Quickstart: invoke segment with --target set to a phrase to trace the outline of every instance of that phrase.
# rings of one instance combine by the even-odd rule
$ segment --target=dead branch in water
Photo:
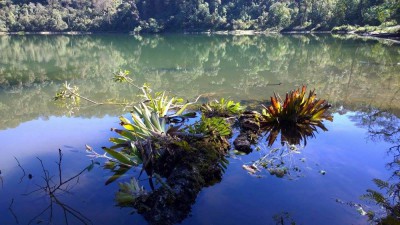
[[[49,172],[45,167],[43,161],[39,158],[37,158],[40,162],[43,173],[42,177],[44,181],[44,185],[38,185],[39,188],[28,193],[24,194],[26,196],[36,192],[42,192],[46,194],[49,198],[50,202],[48,206],[43,209],[40,213],[30,220],[28,224],[32,224],[41,216],[49,210],[49,218],[48,220],[50,224],[53,219],[53,215],[54,207],[58,206],[62,209],[64,217],[65,224],[69,224],[68,217],[69,215],[75,218],[83,224],[87,225],[89,224],[93,224],[90,219],[83,215],[82,213],[68,205],[62,202],[57,196],[60,193],[70,193],[69,191],[77,184],[79,183],[79,176],[83,174],[87,170],[94,165],[93,163],[83,169],[75,175],[67,179],[64,179],[62,173],[62,165],[63,155],[61,149],[59,149],[59,157],[56,163],[58,166],[58,174],[57,178],[49,173]],[[76,182],[70,186],[70,182],[75,180]],[[58,181],[54,181],[56,178]]]

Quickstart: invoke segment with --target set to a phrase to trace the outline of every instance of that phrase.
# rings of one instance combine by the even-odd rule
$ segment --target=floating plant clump
[[[275,93],[273,97],[271,97],[271,105],[267,107],[264,107],[262,114],[264,118],[265,122],[269,123],[290,124],[309,124],[319,126],[323,129],[322,121],[327,120],[332,121],[333,117],[326,111],[332,106],[325,101],[327,100],[320,100],[316,98],[315,90],[310,91],[308,97],[306,97],[306,86],[303,86],[301,89],[293,90],[286,94],[286,98],[283,102],[279,95]]]
[[[231,123],[222,117],[199,117],[193,122],[188,123],[190,117],[196,116],[195,112],[186,111],[187,106],[194,103],[181,104],[174,98],[168,98],[164,92],[152,94],[148,85],[141,88],[143,93],[141,102],[136,105],[132,106],[131,118],[120,117],[121,128],[112,130],[120,136],[109,138],[114,145],[110,147],[102,147],[107,154],[99,154],[88,145],[89,156],[108,159],[104,166],[115,174],[106,181],[106,185],[113,182],[134,167],[142,167],[138,178],[132,177],[130,181],[119,184],[120,189],[115,196],[118,206],[132,207],[146,218],[151,224],[172,224],[182,221],[190,212],[190,208],[202,188],[220,181],[229,161],[225,157],[230,147],[228,139],[232,133]],[[148,176],[148,180],[151,191],[146,191],[139,183],[139,176],[144,173]],[[164,200],[160,204],[160,199]]]
[[[258,177],[263,177],[262,172],[264,170],[268,172],[271,175],[281,178],[286,177],[291,180],[299,178],[303,176],[302,171],[305,166],[306,159],[300,156],[300,149],[293,145],[286,145],[279,148],[273,148],[263,153],[259,159],[252,162],[243,164],[242,167],[245,170],[251,175]]]
[[[272,98],[271,96],[271,105],[267,107],[263,105],[262,117],[260,125],[264,131],[268,132],[267,140],[270,147],[276,140],[279,134],[281,134],[281,142],[284,143],[286,142],[290,144],[299,145],[303,141],[305,146],[308,137],[313,137],[318,127],[327,132],[327,129],[322,122],[325,120],[333,121],[333,117],[327,110],[332,106],[325,100],[316,98],[315,89],[309,92],[308,96],[306,96],[306,86],[302,86],[302,89],[293,90],[287,93],[284,102],[276,92]]]
[[[290,146],[297,145],[308,137],[313,136],[313,132],[319,127],[325,130],[322,120],[332,120],[332,116],[327,112],[330,105],[323,100],[317,100],[314,91],[309,92],[309,97],[305,97],[306,87],[288,93],[284,102],[280,100],[279,96],[271,97],[272,105],[265,108],[262,113],[254,111],[244,111],[245,107],[231,100],[220,99],[198,106],[198,110],[189,110],[188,105],[195,105],[196,101],[183,104],[183,100],[175,97],[169,98],[165,92],[153,93],[148,85],[136,86],[128,76],[129,72],[123,71],[115,75],[115,81],[128,83],[139,89],[142,93],[140,102],[135,104],[126,104],[125,108],[132,108],[131,118],[120,117],[120,128],[111,129],[120,136],[111,138],[112,147],[102,147],[106,153],[100,154],[88,145],[87,149],[91,157],[108,159],[103,166],[115,173],[106,181],[106,185],[113,182],[125,174],[132,168],[136,167],[141,168],[138,178],[132,177],[129,182],[124,182],[119,184],[120,189],[115,196],[118,206],[132,207],[152,224],[170,224],[179,223],[189,215],[196,198],[201,189],[221,181],[224,172],[228,163],[227,157],[233,141],[236,150],[250,152],[261,139],[263,133],[269,132],[268,141],[268,148],[272,145],[279,133],[281,133],[282,141]],[[275,155],[298,153],[292,150],[275,150],[264,156],[258,161],[248,165],[244,165],[244,168],[255,173],[262,168],[266,169],[270,174],[280,177],[300,172],[297,167],[285,167],[278,162],[283,160]],[[79,95],[75,89],[66,88],[61,94],[66,98],[57,98],[57,100],[79,97],[93,104],[100,104]],[[151,190],[146,190],[140,183],[140,177],[144,172],[147,176]],[[231,140],[234,126],[240,133],[235,140]]]
[[[262,177],[261,173],[264,169],[271,175],[281,178],[286,177],[289,179],[295,179],[303,176],[302,172],[306,159],[300,156],[301,143],[307,144],[307,138],[314,137],[318,127],[327,132],[327,130],[323,123],[324,120],[333,120],[333,118],[327,110],[331,107],[325,100],[320,100],[316,99],[315,91],[310,91],[308,97],[306,97],[306,88],[304,85],[301,90],[299,89],[287,93],[284,102],[276,93],[271,99],[271,106],[265,107],[261,114],[257,112],[253,112],[249,114],[243,114],[240,118],[242,130],[238,137],[234,143],[237,148],[245,150],[248,154],[251,150],[250,146],[252,142],[254,145],[254,134],[265,133],[265,137],[268,147],[265,154],[257,160],[253,162],[244,164],[242,167],[250,174],[258,177]],[[282,147],[278,148],[271,148],[280,134]],[[321,174],[324,175],[325,171],[321,170]],[[244,144],[247,140],[248,144]]]

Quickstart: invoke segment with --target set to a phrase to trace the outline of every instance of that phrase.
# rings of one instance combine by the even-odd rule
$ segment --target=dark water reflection
[[[130,70],[137,84],[149,83],[157,90],[169,90],[178,95],[193,99],[202,93],[207,97],[228,96],[236,100],[265,100],[274,92],[284,93],[305,84],[312,88],[316,88],[321,97],[328,99],[335,106],[343,106],[347,109],[365,105],[371,105],[385,108],[388,102],[399,103],[400,63],[399,45],[389,45],[374,41],[345,40],[324,36],[218,36],[175,35],[135,37],[124,35],[95,35],[91,36],[0,36],[0,97],[1,129],[17,126],[20,122],[66,113],[49,101],[62,83],[66,81],[79,85],[81,93],[98,100],[107,95],[107,99],[132,99],[136,91],[131,88],[113,83],[111,79],[113,72],[120,68]],[[118,115],[120,110],[115,108],[96,110],[90,108],[79,111],[76,115],[85,117],[100,116],[105,114]]]
[[[346,40],[333,38],[329,36],[254,36],[250,37],[200,36],[179,36],[173,35],[137,38],[121,35],[90,36],[0,36],[0,140],[1,144],[0,159],[0,224],[16,224],[15,213],[19,224],[27,224],[50,204],[48,196],[40,191],[24,196],[44,184],[43,173],[38,157],[43,161],[50,174],[57,178],[58,148],[63,150],[63,178],[71,177],[91,163],[84,150],[85,143],[99,150],[101,146],[109,146],[108,138],[113,135],[108,129],[118,126],[118,117],[122,112],[122,108],[92,107],[82,107],[71,117],[65,117],[66,110],[57,106],[51,100],[58,87],[66,80],[79,85],[81,93],[96,99],[132,98],[136,91],[122,85],[112,83],[110,74],[118,68],[131,70],[135,81],[139,83],[148,82],[157,90],[166,89],[190,99],[201,93],[207,93],[207,97],[229,96],[233,99],[248,102],[263,101],[274,92],[284,93],[303,84],[316,89],[319,96],[333,104],[334,121],[325,124],[329,131],[316,133],[314,138],[309,138],[294,162],[302,168],[301,177],[293,180],[271,176],[265,170],[261,179],[252,176],[242,169],[242,165],[257,160],[269,149],[267,142],[260,143],[261,151],[244,156],[231,156],[230,163],[220,183],[203,189],[199,194],[189,216],[181,224],[276,224],[273,218],[287,212],[297,224],[366,224],[366,218],[359,215],[355,209],[337,203],[336,198],[348,202],[361,202],[359,196],[366,193],[366,189],[378,189],[371,180],[376,177],[387,181],[393,174],[393,170],[388,170],[387,163],[393,162],[393,156],[387,154],[388,149],[399,144],[400,82],[399,47],[372,41]],[[91,220],[92,224],[147,224],[139,214],[130,215],[131,209],[115,207],[114,197],[119,184],[102,185],[111,174],[96,165],[90,172],[83,173],[70,193],[60,193],[59,197],[61,201]],[[54,206],[53,224],[65,224],[63,213],[59,206]],[[48,211],[31,222],[48,224],[51,216]],[[19,160],[27,175],[19,182],[23,173],[13,156]],[[120,181],[126,181],[140,171],[132,171]],[[79,221],[69,216],[69,224],[79,224]],[[270,148],[281,148],[281,143],[274,143]],[[305,162],[300,162],[298,158],[306,158]]]

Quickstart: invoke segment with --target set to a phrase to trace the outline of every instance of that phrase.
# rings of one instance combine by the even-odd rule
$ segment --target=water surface
[[[0,36],[0,140],[2,144],[0,154],[0,221],[4,224],[52,223],[65,224],[62,207],[53,203],[53,214],[45,210],[52,203],[41,187],[45,185],[40,159],[56,183],[58,176],[58,149],[62,149],[62,176],[66,179],[78,173],[91,163],[85,152],[85,143],[101,151],[100,146],[110,146],[108,138],[114,135],[109,128],[118,126],[118,116],[125,113],[121,107],[90,106],[83,103],[80,108],[68,108],[51,100],[55,93],[66,80],[78,86],[81,94],[97,100],[136,100],[137,90],[126,85],[113,83],[111,74],[120,68],[129,70],[136,84],[150,83],[154,90],[167,90],[176,95],[192,100],[201,94],[204,101],[224,96],[246,104],[266,104],[269,97],[275,92],[283,94],[304,84],[311,89],[315,88],[319,97],[327,99],[333,106],[334,121],[325,123],[329,131],[316,133],[293,159],[303,170],[295,176],[280,178],[270,175],[265,171],[260,178],[248,175],[241,165],[259,159],[269,148],[264,140],[259,145],[262,150],[245,156],[233,156],[221,182],[201,191],[184,224],[275,224],[274,217],[287,213],[297,224],[366,224],[366,218],[358,213],[355,208],[338,202],[362,202],[359,198],[368,189],[377,189],[372,178],[388,179],[393,173],[386,166],[393,158],[388,149],[399,144],[400,84],[400,47],[395,44],[328,36],[230,36],[174,35],[136,37],[125,35],[92,35],[88,36]],[[90,172],[86,172],[68,186],[68,192],[62,192],[57,195],[65,208],[78,212],[94,224],[147,224],[139,214],[130,215],[132,209],[115,207],[114,196],[118,189],[117,182],[104,186],[110,173],[96,164]],[[80,220],[68,213],[68,224],[80,224]],[[119,181],[128,181],[130,176],[136,176],[138,171],[133,171]],[[387,136],[381,131],[397,131]],[[282,148],[278,141],[272,148]],[[306,158],[304,163],[298,158]]]

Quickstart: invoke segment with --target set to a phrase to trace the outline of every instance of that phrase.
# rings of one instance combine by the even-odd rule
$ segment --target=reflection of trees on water
[[[60,83],[66,80],[81,87],[82,94],[94,98],[132,98],[134,91],[123,85],[116,85],[111,82],[111,74],[119,68],[131,70],[134,81],[140,84],[144,82],[150,83],[155,90],[165,89],[182,96],[194,97],[201,93],[206,93],[210,96],[230,96],[234,99],[263,99],[271,95],[273,91],[282,92],[306,84],[324,94],[320,97],[328,99],[333,105],[349,107],[367,104],[376,105],[398,90],[400,81],[399,70],[400,54],[397,46],[388,46],[375,41],[364,41],[333,39],[328,36],[238,36],[176,36],[172,35],[135,37],[120,35],[93,36],[0,36],[1,61],[0,70],[0,107],[5,115],[1,124],[5,127],[17,126],[21,121],[61,114],[60,110],[49,101]],[[104,110],[100,112],[96,110],[81,111],[79,115],[89,116],[109,114],[120,114],[117,110]]]
[[[371,108],[368,111],[355,113],[357,114],[351,117],[356,121],[357,121],[357,125],[364,127],[368,129],[369,138],[374,141],[382,140],[386,142],[391,143],[396,146],[400,145],[400,119],[395,115],[391,112],[387,110],[382,110]]]
[[[370,219],[376,221],[380,224],[400,224],[400,118],[388,110],[382,110],[371,108],[367,111],[358,113],[351,118],[356,121],[358,126],[365,127],[368,129],[369,138],[374,141],[379,141],[381,140],[393,144],[387,151],[387,154],[393,159],[387,163],[387,168],[393,172],[392,176],[389,179],[385,178],[375,178],[373,180],[376,185],[376,189],[368,189],[363,196],[363,198],[381,207],[382,212],[380,211],[370,213]]]

